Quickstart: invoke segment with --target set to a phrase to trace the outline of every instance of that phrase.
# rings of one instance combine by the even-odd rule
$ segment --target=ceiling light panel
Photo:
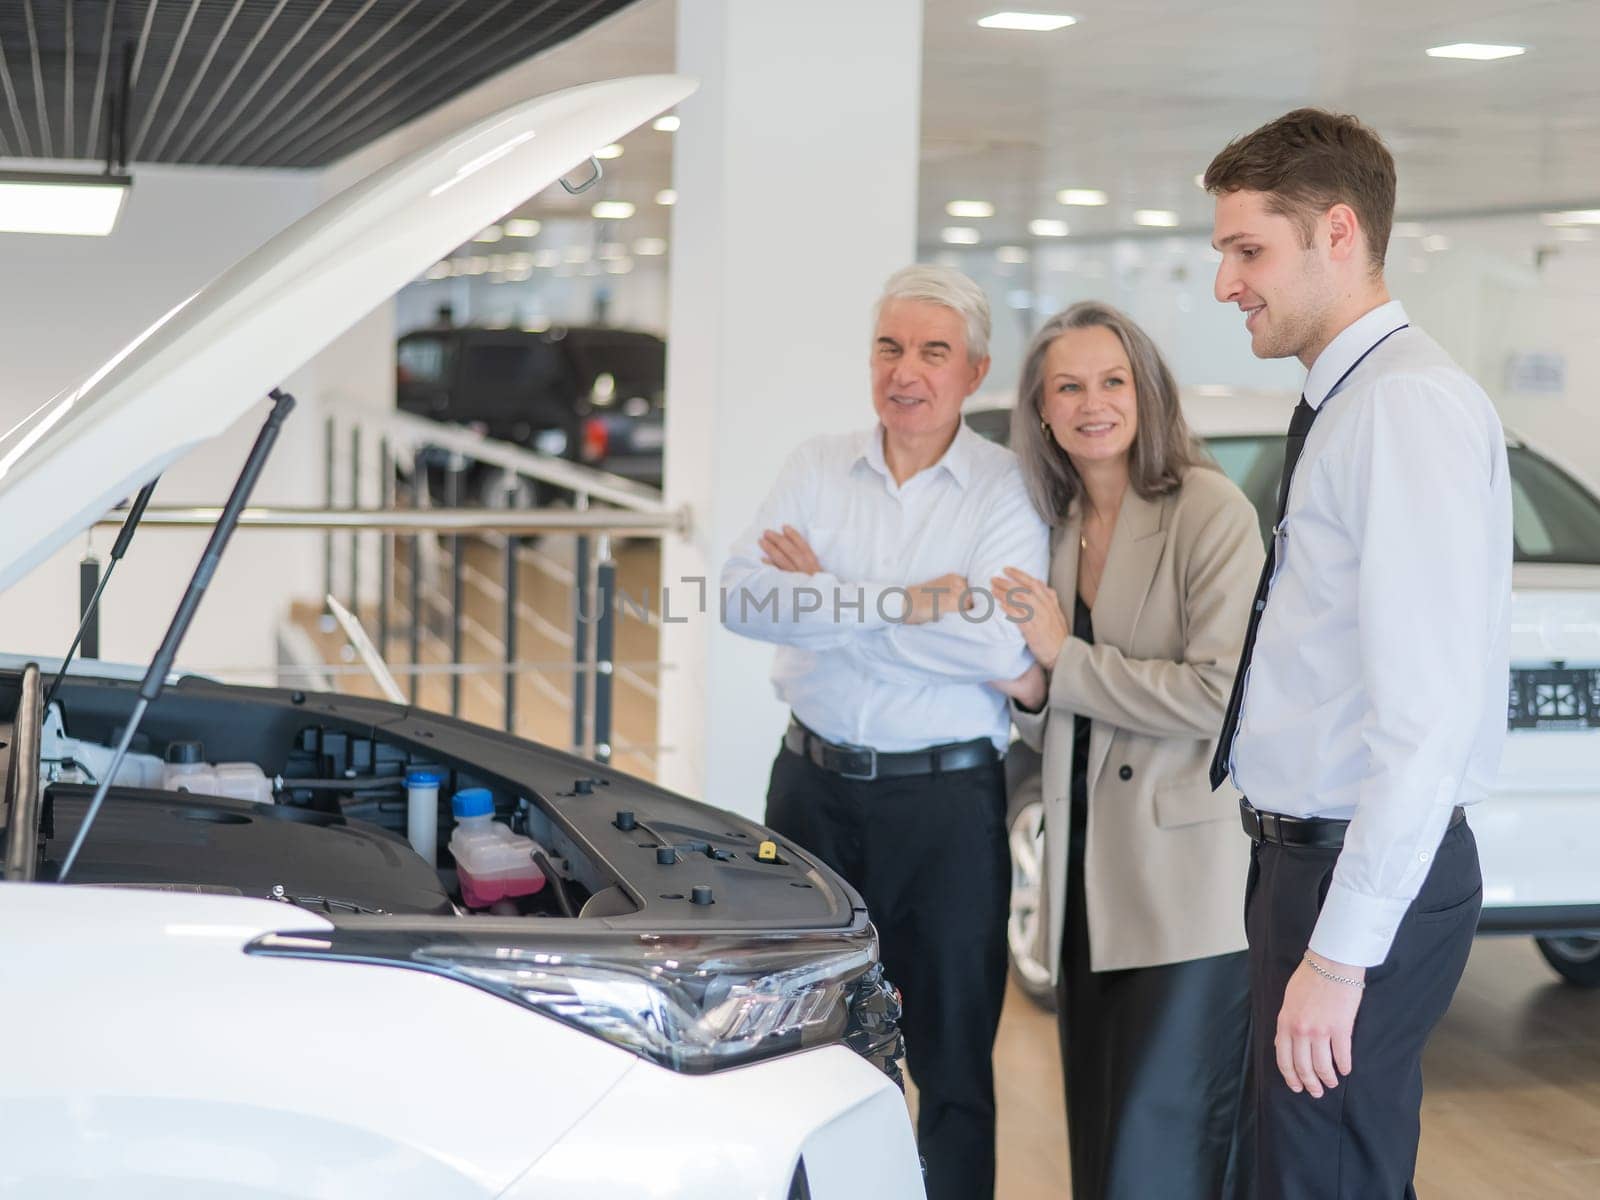
[[[994,208],[992,204],[986,201],[976,200],[954,200],[946,204],[946,213],[952,217],[967,219],[982,219],[992,217],[994,213]]]
[[[632,217],[635,212],[635,207],[631,202],[608,200],[595,203],[591,210],[591,216],[600,220],[624,220]]]
[[[1137,210],[1134,214],[1134,220],[1136,224],[1144,227],[1167,228],[1176,227],[1179,223],[1179,215],[1175,212],[1168,210]]]
[[[1527,48],[1523,46],[1469,43],[1458,43],[1428,48],[1426,52],[1429,57],[1478,61],[1491,61],[1519,56],[1525,53]]]
[[[1076,24],[1077,18],[1064,14],[1010,11],[1000,11],[981,18],[977,23],[981,28],[1035,32],[1052,32]]]
[[[1061,205],[1074,206],[1092,207],[1105,206],[1108,202],[1108,196],[1106,192],[1094,189],[1071,188],[1058,191],[1056,198]]]
[[[127,177],[89,177],[82,180],[72,176],[29,172],[0,172],[0,232],[84,236],[108,236],[114,228],[129,189]]]
[[[681,126],[680,118],[674,114],[670,114],[657,118],[652,127],[655,131],[671,133],[679,130]]]
[[[1068,236],[1069,230],[1068,224],[1064,221],[1052,219],[1035,219],[1028,224],[1029,232],[1034,236],[1056,238]]]
[[[945,227],[941,232],[941,239],[944,243],[954,245],[977,245],[981,239],[978,230],[968,227]]]
[[[621,157],[625,151],[620,144],[613,143],[595,150],[592,157],[602,160],[613,160]]]

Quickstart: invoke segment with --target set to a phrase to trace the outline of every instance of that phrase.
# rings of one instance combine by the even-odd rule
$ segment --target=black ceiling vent
[[[311,169],[329,164],[514,64],[558,44],[628,5],[633,0],[0,0],[0,156],[81,159],[105,158],[107,96],[119,90],[125,53],[131,58],[127,162],[170,163]]]

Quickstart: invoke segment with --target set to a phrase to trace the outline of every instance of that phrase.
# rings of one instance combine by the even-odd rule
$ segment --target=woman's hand
[[[1048,694],[1048,680],[1044,669],[1035,661],[1016,679],[991,681],[989,685],[1015,702],[1025,711],[1036,712],[1042,708]]]
[[[1057,593],[1044,582],[1014,567],[1009,567],[990,581],[997,605],[1005,617],[1018,625],[1030,650],[1039,663],[1047,668],[1054,665],[1070,632]]]

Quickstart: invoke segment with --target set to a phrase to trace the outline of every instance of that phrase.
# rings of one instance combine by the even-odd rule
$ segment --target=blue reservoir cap
[[[470,788],[457,791],[452,800],[452,812],[456,819],[489,815],[494,812],[493,796],[488,788]]]
[[[413,768],[407,771],[405,778],[405,784],[408,788],[417,787],[421,788],[442,786],[445,777],[441,771],[429,768]]]

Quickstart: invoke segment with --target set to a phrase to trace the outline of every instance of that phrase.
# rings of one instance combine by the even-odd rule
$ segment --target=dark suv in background
[[[397,348],[397,405],[403,411],[445,422],[467,425],[488,436],[660,487],[662,475],[665,342],[646,332],[601,327],[555,326],[540,332],[467,326],[420,330],[400,337]]]

